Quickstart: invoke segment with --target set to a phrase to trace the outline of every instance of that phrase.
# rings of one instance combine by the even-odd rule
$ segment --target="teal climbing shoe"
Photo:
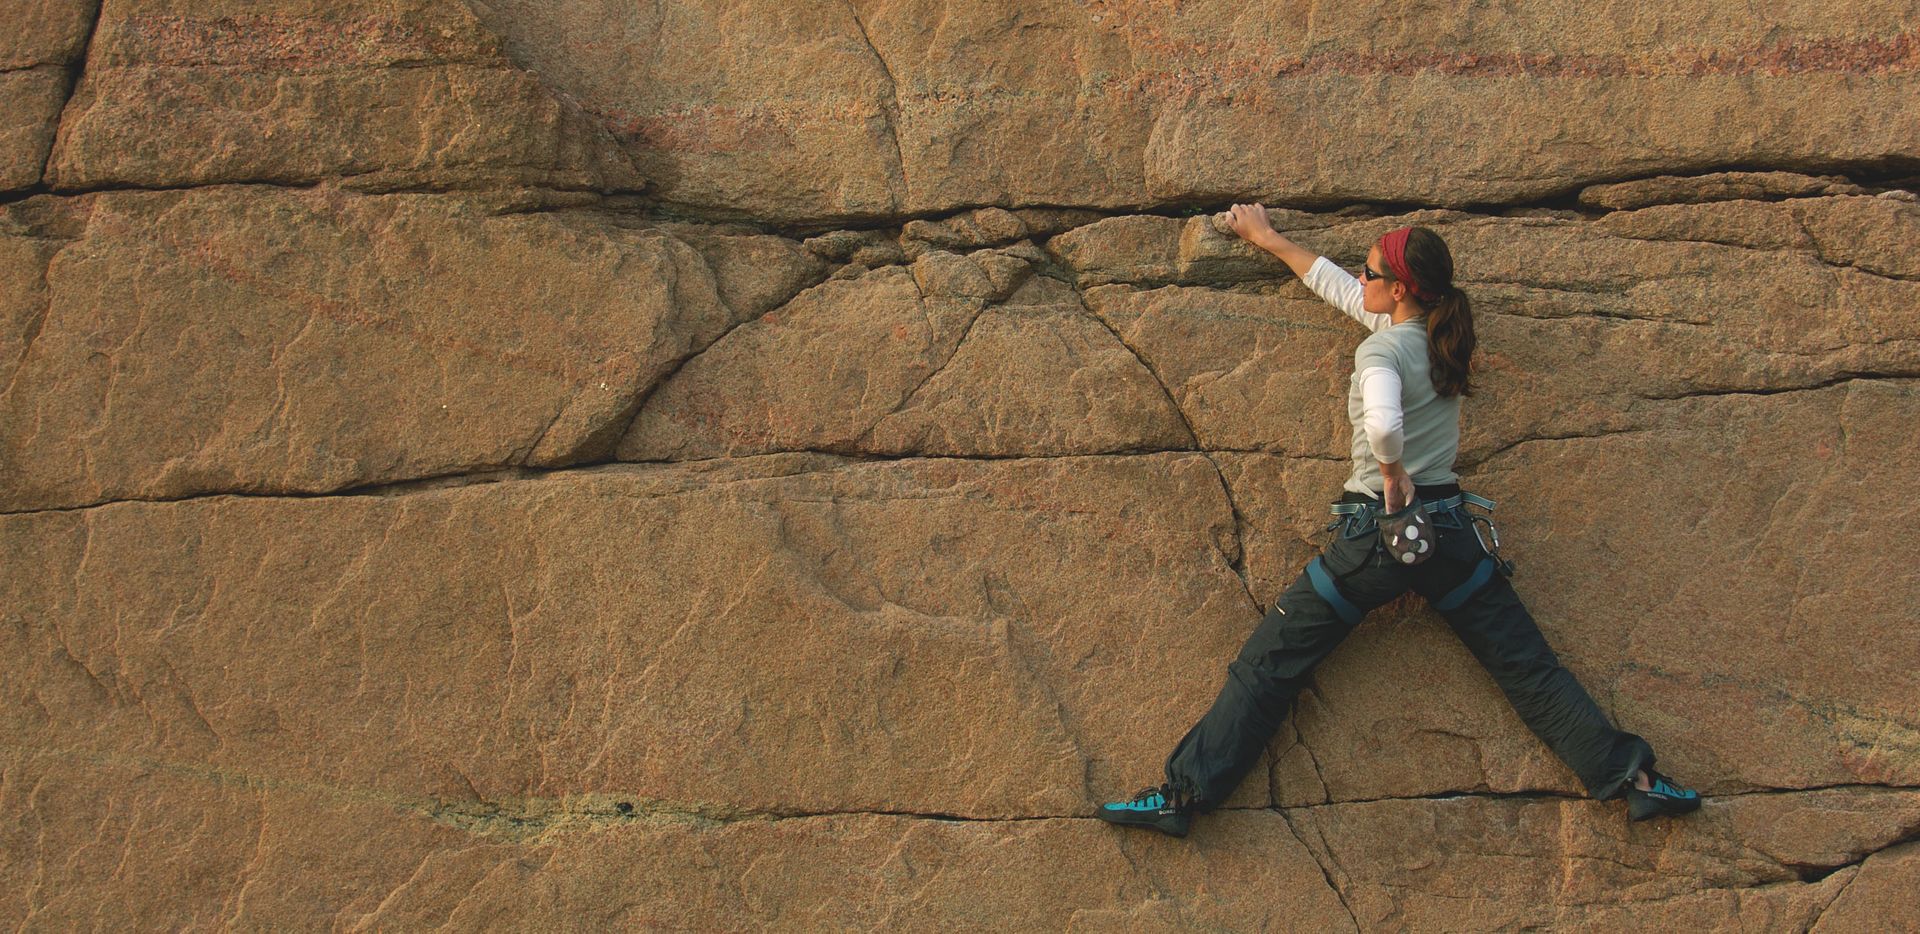
[[[1099,808],[1097,815],[1102,820],[1119,825],[1148,827],[1174,837],[1186,837],[1191,825],[1191,809],[1171,786],[1164,784],[1144,789],[1130,800],[1106,803]]]
[[[1701,804],[1701,798],[1696,791],[1681,787],[1669,778],[1648,768],[1647,773],[1650,783],[1650,790],[1643,791],[1629,785],[1625,791],[1629,806],[1630,821],[1640,821],[1659,816],[1678,816],[1697,810]]]

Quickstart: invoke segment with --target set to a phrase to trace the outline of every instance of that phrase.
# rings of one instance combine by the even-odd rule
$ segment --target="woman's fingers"
[[[1396,512],[1406,507],[1412,501],[1413,493],[1411,478],[1400,475],[1388,475],[1383,478],[1383,506],[1389,512]]]
[[[1228,222],[1232,230],[1241,237],[1246,238],[1270,226],[1264,206],[1260,204],[1237,204],[1230,207]]]

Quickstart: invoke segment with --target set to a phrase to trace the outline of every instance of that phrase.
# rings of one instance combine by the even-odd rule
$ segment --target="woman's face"
[[[1372,314],[1391,314],[1397,301],[1392,293],[1393,283],[1388,277],[1380,250],[1377,246],[1370,249],[1361,276],[1363,288],[1363,311]]]

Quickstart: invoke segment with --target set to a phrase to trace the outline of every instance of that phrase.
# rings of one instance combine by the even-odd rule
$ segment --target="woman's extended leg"
[[[1206,811],[1222,804],[1249,772],[1275,734],[1313,670],[1359,623],[1365,614],[1404,593],[1411,585],[1403,569],[1377,559],[1374,535],[1338,539],[1298,577],[1280,597],[1228,668],[1227,678],[1213,706],[1187,733],[1169,756],[1165,768],[1168,784],[1188,799],[1195,810]]]
[[[1573,770],[1594,798],[1605,799],[1618,796],[1641,769],[1650,768],[1655,758],[1651,747],[1642,737],[1616,729],[1571,672],[1562,665],[1506,578],[1495,574],[1485,585],[1454,607],[1439,609],[1451,627],[1494,679],[1525,723]]]
[[[1409,585],[1402,569],[1374,561],[1372,537],[1339,540],[1308,567],[1280,597],[1229,665],[1225,682],[1213,705],[1176,745],[1165,766],[1167,786],[1148,790],[1132,801],[1104,805],[1099,816],[1111,822],[1155,827],[1170,834],[1185,835],[1188,815],[1222,805],[1257,762],[1316,665],[1339,644],[1367,612],[1403,593]]]
[[[1176,745],[1165,765],[1167,781],[1201,812],[1223,803],[1254,766],[1288,714],[1292,704],[1313,670],[1352,630],[1357,620],[1349,622],[1315,592],[1305,573],[1277,601],[1228,667],[1225,682],[1212,706]]]

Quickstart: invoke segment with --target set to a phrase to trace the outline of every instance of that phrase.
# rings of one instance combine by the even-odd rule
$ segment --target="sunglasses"
[[[1361,274],[1364,281],[1371,281],[1388,277],[1385,274],[1374,270],[1370,266],[1363,264]]]

